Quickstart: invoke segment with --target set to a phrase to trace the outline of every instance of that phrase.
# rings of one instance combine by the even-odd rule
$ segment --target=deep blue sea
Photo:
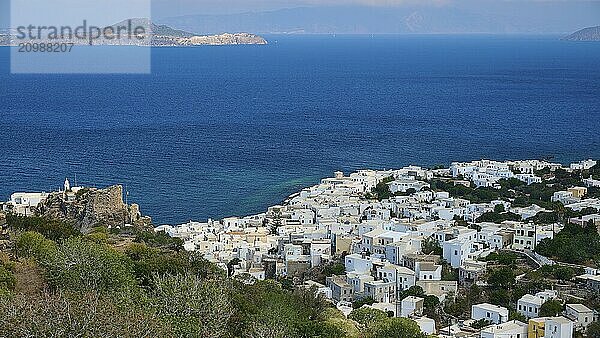
[[[67,176],[81,185],[100,187],[113,184],[127,184],[130,202],[136,202],[159,224],[254,213],[280,202],[289,194],[339,170],[350,171],[362,168],[388,168],[414,164],[421,165],[448,164],[454,160],[539,158],[552,155],[560,163],[600,156],[600,43],[564,42],[552,36],[269,36],[269,46],[247,46],[153,49],[152,75],[9,75],[9,48],[0,48],[0,200],[7,200],[12,192],[58,189]]]

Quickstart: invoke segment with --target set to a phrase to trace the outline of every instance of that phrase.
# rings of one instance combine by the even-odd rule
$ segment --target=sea
[[[398,168],[407,165],[434,166],[479,159],[550,159],[562,163],[600,157],[600,43],[560,41],[560,36],[482,35],[334,36],[272,35],[267,46],[236,46],[152,49],[152,73],[147,75],[10,75],[9,48],[0,48],[0,200],[7,200],[14,191],[57,191],[68,176],[72,184],[99,187],[120,184],[126,187],[128,203],[139,203],[143,213],[152,216],[156,225],[247,215],[265,211],[268,206],[280,203],[287,196],[341,170]]]

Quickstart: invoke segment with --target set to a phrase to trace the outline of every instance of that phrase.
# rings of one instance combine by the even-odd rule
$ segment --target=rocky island
[[[41,37],[36,36],[32,38],[27,36],[28,31],[22,28],[0,31],[0,46],[17,46],[24,43],[36,43],[40,44],[55,43],[69,43],[75,45],[133,46],[174,47],[238,45],[264,45],[268,44],[267,40],[260,36],[245,32],[215,34],[217,35],[204,35],[176,29],[169,26],[156,24],[147,18],[136,18],[122,21],[113,25],[101,28],[95,27],[96,31],[92,31],[92,27],[88,27],[90,31],[88,37],[64,36],[50,38],[52,30],[44,30],[45,34]],[[137,29],[142,28],[141,33],[135,32],[133,36],[126,33],[118,35],[119,28]],[[33,30],[34,35],[39,34],[37,30]],[[97,32],[98,36],[92,36],[93,32]],[[47,29],[49,27],[41,27]]]
[[[563,40],[570,41],[600,41],[600,26],[596,26],[594,27],[590,27],[582,29],[574,33],[563,38]]]

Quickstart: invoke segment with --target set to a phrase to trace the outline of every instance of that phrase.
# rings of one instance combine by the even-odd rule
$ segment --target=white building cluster
[[[162,226],[155,229],[185,240],[185,250],[197,251],[234,274],[248,274],[258,279],[271,278],[277,276],[298,277],[310,269],[342,257],[346,273],[327,277],[325,285],[309,280],[306,285],[315,287],[347,314],[351,302],[368,297],[376,301],[371,307],[391,312],[396,316],[414,318],[425,332],[437,332],[431,319],[423,317],[423,298],[411,296],[399,299],[402,292],[414,286],[422,287],[426,295],[434,295],[442,302],[455,296],[460,284],[480,283],[488,266],[482,259],[496,250],[507,249],[531,252],[542,239],[553,237],[562,227],[558,225],[540,226],[526,220],[545,210],[535,205],[525,208],[512,207],[509,202],[499,200],[488,203],[472,203],[465,199],[451,197],[448,192],[431,190],[430,181],[435,178],[469,186],[498,188],[500,179],[517,179],[528,184],[541,183],[543,178],[535,175],[538,170],[562,168],[560,164],[534,160],[502,162],[483,160],[466,163],[453,163],[449,169],[432,170],[411,166],[396,170],[361,170],[347,176],[341,172],[291,196],[281,205],[270,207],[265,213],[241,218],[235,217],[202,223],[192,222],[177,226]],[[488,304],[479,304],[473,307],[472,320],[489,319],[490,326],[476,333],[482,337],[526,338],[529,324],[508,320],[508,309]],[[457,220],[472,222],[485,213],[494,211],[499,204],[503,209],[521,216],[522,220],[499,223],[479,223],[477,229],[458,225]],[[543,299],[556,298],[550,294],[525,295],[519,302],[520,309],[514,310],[534,319]],[[378,183],[388,184],[392,197],[380,201],[367,198]],[[564,199],[584,196],[583,190],[574,188],[569,195],[556,194],[556,200],[581,203],[586,200]],[[444,264],[459,271],[458,281],[448,281],[443,278]],[[545,327],[561,327],[570,318],[548,318]],[[441,249],[441,256],[424,252],[432,246]],[[576,305],[568,315],[582,318]],[[461,327],[453,326],[446,330],[462,331]],[[580,166],[589,167],[590,162],[585,161]]]

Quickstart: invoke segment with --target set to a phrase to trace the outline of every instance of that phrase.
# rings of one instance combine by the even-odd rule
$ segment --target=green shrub
[[[16,279],[13,273],[7,269],[3,266],[0,266],[0,291],[10,291],[14,290],[16,283]]]
[[[135,285],[135,280],[130,261],[127,256],[104,244],[99,244],[83,240],[79,238],[71,238],[58,245],[56,250],[42,265],[46,268],[48,283],[53,287],[59,289],[88,291],[93,290],[104,291],[121,289]]]
[[[177,275],[157,276],[156,281],[156,287],[150,297],[150,303],[158,317],[170,325],[176,335],[182,337],[191,335],[199,337],[216,338],[227,336],[228,330],[228,322],[234,311],[226,286],[219,282],[203,280],[194,275]]]
[[[56,244],[52,240],[46,239],[42,234],[35,232],[29,231],[22,234],[17,238],[16,245],[16,252],[19,257],[34,258],[39,261],[43,261],[52,253],[56,250]]]
[[[25,231],[32,231],[40,233],[47,238],[55,241],[81,235],[82,234],[70,224],[59,220],[39,217],[28,217],[9,214],[7,216],[7,223],[10,228]]]

